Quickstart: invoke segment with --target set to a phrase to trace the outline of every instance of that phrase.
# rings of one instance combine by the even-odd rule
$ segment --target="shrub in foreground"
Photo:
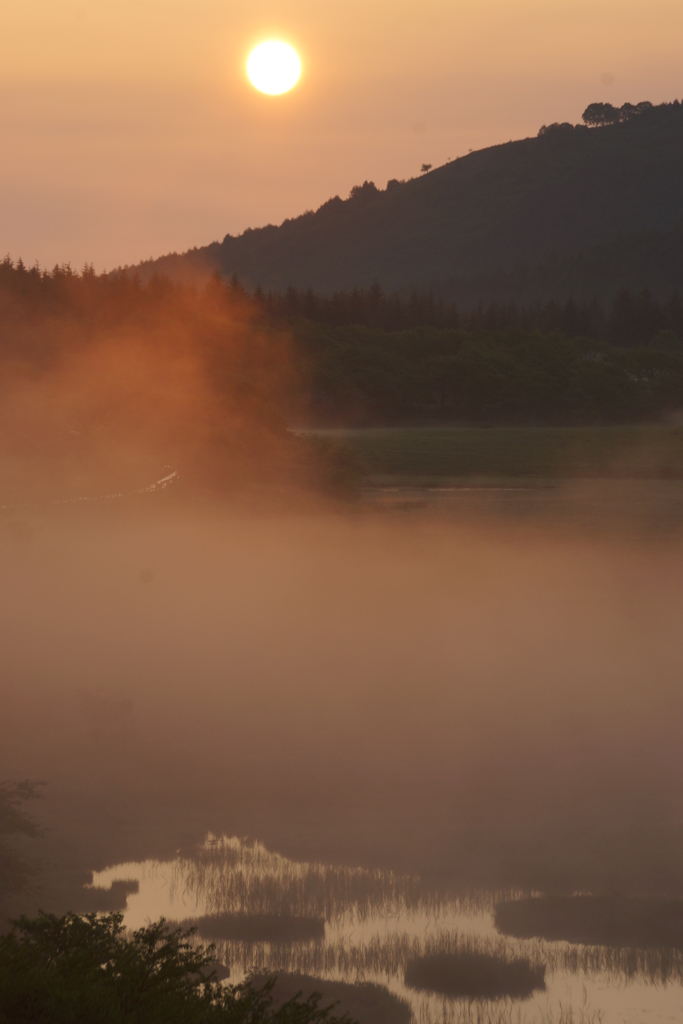
[[[121,914],[58,917],[42,913],[37,919],[20,918],[7,935],[0,937],[0,1024],[144,1024],[290,1024],[351,1024],[348,1017],[334,1018],[331,1007],[321,1008],[316,993],[304,1001],[299,995],[276,1007],[271,994],[272,982],[260,988],[253,985],[222,986],[212,968],[214,947],[196,947],[190,940],[192,933],[168,929],[163,919],[129,935],[124,929]]]
[[[519,998],[528,998],[534,991],[545,988],[545,966],[533,964],[525,958],[510,959],[494,954],[465,950],[449,953],[439,953],[412,958],[407,962],[405,970],[405,984],[412,988],[437,992],[444,995],[474,999]]]

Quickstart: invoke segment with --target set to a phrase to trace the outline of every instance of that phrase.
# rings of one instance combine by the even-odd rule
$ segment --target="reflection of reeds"
[[[361,920],[379,908],[388,913],[398,913],[426,906],[430,899],[418,878],[394,875],[390,872],[330,866],[316,863],[297,863],[268,850],[260,843],[248,844],[236,839],[224,839],[206,844],[194,858],[177,862],[174,881],[195,896],[203,896],[208,912],[282,915],[320,917],[332,922],[353,909]]]
[[[384,871],[295,862],[268,850],[261,844],[235,839],[209,839],[194,858],[178,859],[173,868],[170,887],[175,894],[190,894],[211,914],[268,915],[317,918],[336,923],[343,921],[366,922],[374,917],[401,919],[401,915],[426,914],[434,925],[447,914],[492,912],[497,901],[522,894],[494,893],[446,894],[415,876],[403,876]],[[607,976],[621,980],[639,979],[656,983],[683,982],[683,950],[595,946],[577,946],[533,940],[476,937],[445,929],[421,939],[398,931],[355,941],[352,937],[304,942],[253,942],[218,939],[218,952],[223,962],[247,973],[281,971],[320,975],[353,981],[402,976],[409,959],[425,955],[450,954],[465,949],[490,955],[524,957],[537,967],[545,966],[548,972]]]
[[[594,946],[572,946],[558,950],[543,944],[544,952],[549,969],[553,971],[563,970],[573,974],[584,973],[590,975],[600,974],[607,975],[615,979],[625,978],[630,980],[640,978],[655,984],[671,982],[683,983],[683,951],[666,948],[639,949],[626,947]]]
[[[384,936],[376,935],[364,942],[355,942],[347,936],[331,942],[286,945],[217,942],[219,960],[245,971],[280,971],[329,975],[359,981],[374,977],[395,978],[402,974],[408,961],[417,957],[438,954],[454,954],[465,951],[495,956],[507,956],[511,947],[501,939],[480,939],[455,932],[443,932],[437,935],[422,938],[400,933]],[[532,961],[535,966],[543,966],[539,948],[532,951]]]
[[[320,917],[333,923],[352,913],[357,921],[365,921],[374,914],[389,916],[422,912],[436,919],[447,910],[459,912],[492,910],[497,900],[512,897],[511,893],[475,893],[448,895],[424,883],[418,876],[400,875],[387,871],[291,861],[282,855],[268,851],[260,842],[249,843],[236,838],[208,839],[193,857],[180,858],[175,864],[171,884],[174,893],[184,892],[205,903],[207,913],[239,913],[253,915]]]
[[[444,1000],[436,1016],[428,1003],[421,1003],[417,1017],[417,1024],[601,1024],[604,1014],[599,1010],[594,1010],[588,1005],[585,989],[583,1004],[576,1009],[570,1005],[560,1003],[556,1008],[549,1004],[542,1009],[524,1013],[519,1005],[510,1001],[501,1002]]]
[[[402,933],[385,936],[376,935],[366,941],[357,942],[345,937],[332,942],[273,944],[217,941],[217,954],[221,962],[246,972],[285,971],[330,976],[353,981],[401,977],[408,961],[417,957],[467,952],[502,958],[525,957],[535,970],[545,967],[548,972],[608,976],[616,980],[633,980],[637,978],[654,983],[683,982],[683,954],[668,950],[638,950],[604,947],[555,947],[539,941],[511,943],[501,939],[484,939],[447,931],[424,939]]]

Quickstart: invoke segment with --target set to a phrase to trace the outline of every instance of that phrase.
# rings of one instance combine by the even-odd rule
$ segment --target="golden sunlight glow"
[[[262,43],[253,50],[247,62],[247,72],[249,79],[256,89],[269,95],[279,95],[291,90],[300,77],[301,67],[298,55],[288,44],[275,40],[270,40]]]

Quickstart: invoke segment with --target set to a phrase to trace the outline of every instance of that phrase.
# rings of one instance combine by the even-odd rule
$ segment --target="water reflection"
[[[106,887],[121,877],[139,880],[139,892],[130,894],[124,922],[133,928],[162,915],[177,922],[208,914],[272,915],[325,918],[325,938],[308,941],[266,942],[215,941],[218,959],[231,970],[231,981],[239,981],[249,973],[294,972],[341,981],[380,983],[409,1001],[418,1024],[505,1024],[514,1020],[563,1024],[596,1021],[599,1009],[606,1023],[632,1024],[663,1019],[683,1020],[683,951],[578,946],[565,943],[503,938],[494,930],[493,908],[500,899],[520,897],[522,893],[447,892],[426,884],[418,877],[382,871],[292,861],[256,842],[210,836],[194,857],[179,857],[175,862],[120,865],[94,875],[94,885]],[[410,957],[465,949],[528,958],[533,964],[546,965],[547,990],[522,1004],[507,1000],[494,1004],[469,1004],[406,989],[403,979],[404,966]]]
[[[268,851],[263,844],[236,839],[210,837],[194,857],[182,857],[173,866],[171,885],[173,894],[178,893],[202,903],[209,913],[231,913],[291,915],[323,918],[332,925],[345,921],[360,924],[378,916],[395,918],[421,916],[438,919],[445,913],[492,909],[492,893],[478,893],[466,896],[451,896],[426,885],[416,876],[395,874],[391,872],[293,861],[279,854]]]

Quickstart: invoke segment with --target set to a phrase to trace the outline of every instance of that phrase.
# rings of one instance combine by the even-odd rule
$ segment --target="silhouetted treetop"
[[[361,185],[353,186],[350,191],[349,196],[350,200],[373,198],[380,193],[373,181],[366,181]]]
[[[545,135],[550,132],[565,131],[574,131],[575,127],[574,125],[568,122],[555,122],[549,125],[543,125],[539,130],[538,135],[541,136]]]
[[[593,126],[602,126],[627,121],[648,110],[653,109],[653,104],[647,100],[635,105],[627,102],[620,107],[616,107],[611,104],[596,102],[589,105],[583,113],[582,118],[586,125]]]

